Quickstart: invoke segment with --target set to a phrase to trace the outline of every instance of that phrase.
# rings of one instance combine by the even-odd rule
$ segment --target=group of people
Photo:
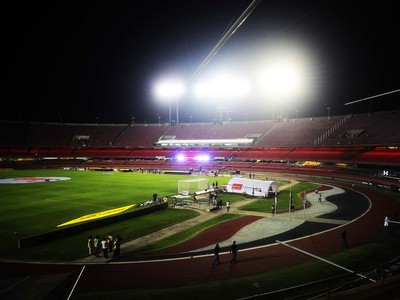
[[[120,250],[122,238],[118,235],[114,238],[110,232],[107,236],[108,237],[104,237],[101,239],[97,234],[93,239],[91,235],[90,237],[89,235],[87,244],[88,248],[88,254],[90,255],[94,254],[95,257],[100,257],[100,253],[102,253],[104,258],[107,259],[109,254],[113,252],[113,257],[119,257],[120,255]]]
[[[158,204],[168,203],[168,198],[169,197],[165,196],[161,198],[159,198],[157,193],[154,193],[152,197],[153,197],[153,204],[155,204],[160,203]]]
[[[213,206],[218,209],[222,209],[223,204],[222,199],[218,198],[218,196],[216,195],[211,194],[210,197],[210,201],[212,201]]]
[[[237,259],[238,247],[236,241],[233,241],[233,242],[230,247],[230,252],[232,255],[232,259],[231,257],[230,263],[235,263],[237,262],[236,257]],[[213,253],[214,251],[214,259],[212,265],[219,264],[221,264],[219,257],[220,251],[220,247],[219,243],[217,243],[214,248]]]

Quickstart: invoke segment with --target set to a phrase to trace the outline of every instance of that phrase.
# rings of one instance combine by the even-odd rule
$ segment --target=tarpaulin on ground
[[[248,179],[235,177],[230,180],[226,186],[227,192],[245,194],[253,196],[266,197],[279,192],[279,188],[277,182],[273,181],[268,181]]]

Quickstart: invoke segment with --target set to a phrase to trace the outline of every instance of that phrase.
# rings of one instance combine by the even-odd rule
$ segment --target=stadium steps
[[[253,147],[257,147],[257,145],[261,143],[262,139],[263,141],[265,137],[266,138],[270,132],[274,130],[274,129],[277,125],[278,124],[274,124],[271,128],[268,129],[268,131],[261,135],[253,145]]]
[[[126,125],[122,131],[120,133],[115,139],[111,141],[111,145],[116,145],[121,137],[124,135],[127,130],[131,125],[129,124],[127,125]]]

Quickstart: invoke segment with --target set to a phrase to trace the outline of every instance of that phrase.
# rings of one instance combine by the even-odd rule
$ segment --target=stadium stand
[[[175,126],[170,126],[163,132],[163,136],[172,136],[176,139],[211,139],[213,131],[215,126],[212,124],[200,123],[202,124],[182,124]]]
[[[0,168],[105,168],[153,170],[157,169],[192,170],[227,172],[245,171],[256,172],[271,172],[315,174],[324,174],[337,173],[353,176],[357,169],[362,176],[378,173],[383,169],[394,169],[400,165],[400,133],[398,129],[400,122],[400,111],[388,111],[379,113],[315,118],[291,119],[279,122],[271,121],[231,122],[222,124],[204,123],[188,123],[172,126],[165,124],[79,124],[20,122],[0,121]],[[253,146],[215,147],[156,147],[155,143],[161,139],[218,139],[254,138]],[[207,153],[210,161],[198,161],[196,157]],[[184,162],[178,161],[176,156],[180,153],[187,157]]]
[[[295,149],[285,156],[286,159],[291,161],[304,160],[312,160],[334,162],[348,161],[358,153],[363,152],[363,148],[357,148],[359,147],[351,148],[333,148],[324,147],[320,148],[299,148]]]
[[[363,114],[351,116],[345,124],[327,139],[324,142],[325,145],[363,145],[380,146],[384,145],[389,146],[398,144],[400,140],[400,133],[397,129],[400,125],[400,111],[391,111],[389,112],[382,112],[371,114]]]
[[[356,163],[363,164],[374,164],[383,165],[400,166],[400,153],[397,147],[391,149],[384,147],[378,147],[369,150],[353,158],[352,161]]]
[[[115,144],[117,146],[127,146],[148,147],[152,147],[156,141],[158,141],[160,138],[169,127],[161,124],[136,124],[133,126],[129,126],[124,133],[123,133]]]
[[[250,150],[246,151],[244,150],[236,153],[235,156],[236,159],[247,160],[284,160],[287,155],[296,148],[292,148],[290,147],[288,148],[269,148]]]
[[[0,146],[22,145],[24,145],[25,129],[25,123],[21,122],[2,121],[0,127]]]
[[[337,122],[338,122],[340,117],[334,117],[330,118],[320,118],[298,119],[293,119],[281,122],[278,122],[267,132],[263,136],[255,145],[258,147],[308,147],[316,145],[316,139],[322,134],[330,128]]]

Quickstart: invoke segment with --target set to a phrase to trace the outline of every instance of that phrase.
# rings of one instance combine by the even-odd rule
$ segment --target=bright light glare
[[[307,60],[298,52],[290,48],[266,57],[266,60],[259,75],[258,81],[263,95],[269,96],[277,100],[283,100],[289,98],[299,98],[310,88],[306,79],[308,76],[306,69]]]
[[[162,100],[176,100],[184,94],[185,91],[185,87],[184,82],[178,79],[168,79],[161,81],[155,85],[155,89],[154,90],[156,98]]]
[[[178,162],[182,162],[185,161],[186,158],[185,157],[183,154],[178,154],[177,153],[176,158]]]
[[[297,70],[293,69],[290,65],[286,64],[280,65],[273,65],[269,66],[266,70],[261,76],[263,84],[263,88],[268,92],[270,92],[275,95],[279,95],[285,93],[289,90],[291,91],[299,88],[299,78]]]
[[[229,74],[219,74],[206,81],[200,82],[194,87],[194,92],[197,98],[201,99],[222,100],[235,100],[246,97],[250,91],[250,85],[249,81],[242,77],[236,76]]]
[[[198,155],[194,157],[195,160],[201,162],[206,162],[210,160],[210,156],[206,154],[200,154],[202,155]]]

